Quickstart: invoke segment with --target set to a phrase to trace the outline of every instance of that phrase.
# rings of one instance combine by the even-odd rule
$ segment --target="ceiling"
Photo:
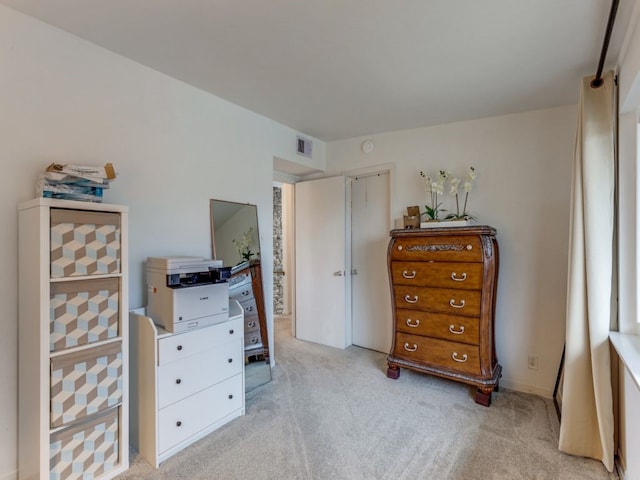
[[[3,4],[286,125],[305,134],[327,141],[577,103],[581,77],[595,74],[611,3],[607,0],[147,0],[0,0]],[[621,0],[606,65],[610,68],[616,61],[635,0]]]

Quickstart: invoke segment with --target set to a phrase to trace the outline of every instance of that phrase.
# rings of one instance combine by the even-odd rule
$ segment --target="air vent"
[[[299,136],[297,136],[297,153],[306,157],[312,158],[312,141]]]

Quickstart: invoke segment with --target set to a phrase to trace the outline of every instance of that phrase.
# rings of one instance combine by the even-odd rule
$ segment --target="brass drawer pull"
[[[418,347],[417,344],[413,344],[413,346],[411,347],[409,347],[409,342],[405,343],[403,347],[404,347],[405,350],[410,352],[414,352],[416,351]]]
[[[416,295],[413,296],[413,300],[408,294],[406,296],[405,294],[404,300],[408,303],[414,304],[418,302],[418,296]]]
[[[406,321],[407,326],[414,328],[418,327],[420,323],[420,320],[411,321],[413,320],[409,318]]]
[[[466,272],[463,272],[461,276],[458,277],[457,273],[452,271],[451,278],[454,281],[461,282],[466,280],[467,276]]]
[[[468,358],[467,354],[462,354],[462,358],[458,358],[458,354],[457,352],[453,352],[451,356],[453,360],[457,362],[462,363],[466,362]]]
[[[451,307],[456,308],[463,308],[465,305],[465,300],[461,300],[459,304],[456,304],[456,303],[455,299],[450,299],[450,301],[449,303]]]
[[[456,330],[454,325],[452,323],[449,327],[449,331],[453,334],[459,335],[463,334],[465,330],[464,326],[461,325],[459,329],[460,330]]]
[[[402,272],[402,276],[407,279],[412,279],[416,277],[416,271],[413,271],[410,273],[405,270]]]

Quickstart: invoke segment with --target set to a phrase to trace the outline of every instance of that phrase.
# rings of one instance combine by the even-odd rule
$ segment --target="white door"
[[[348,239],[347,221],[348,207],[346,200],[348,191],[346,177],[332,177],[295,184],[295,269],[296,273],[295,330],[296,338],[339,348],[345,348],[351,344],[350,310],[350,296]]]
[[[391,347],[392,333],[392,320],[389,281],[387,267],[387,248],[389,241],[390,195],[389,172],[360,177],[354,177],[351,184],[352,266],[352,344],[378,351],[388,353]]]

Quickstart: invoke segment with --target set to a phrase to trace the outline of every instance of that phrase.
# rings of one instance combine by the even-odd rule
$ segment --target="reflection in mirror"
[[[211,227],[213,258],[222,260],[225,266],[232,267],[229,282],[229,297],[239,301],[244,310],[245,320],[245,388],[247,392],[271,380],[271,373],[269,357],[269,351],[260,257],[259,235],[257,217],[257,207],[253,205],[212,199],[210,203]]]

